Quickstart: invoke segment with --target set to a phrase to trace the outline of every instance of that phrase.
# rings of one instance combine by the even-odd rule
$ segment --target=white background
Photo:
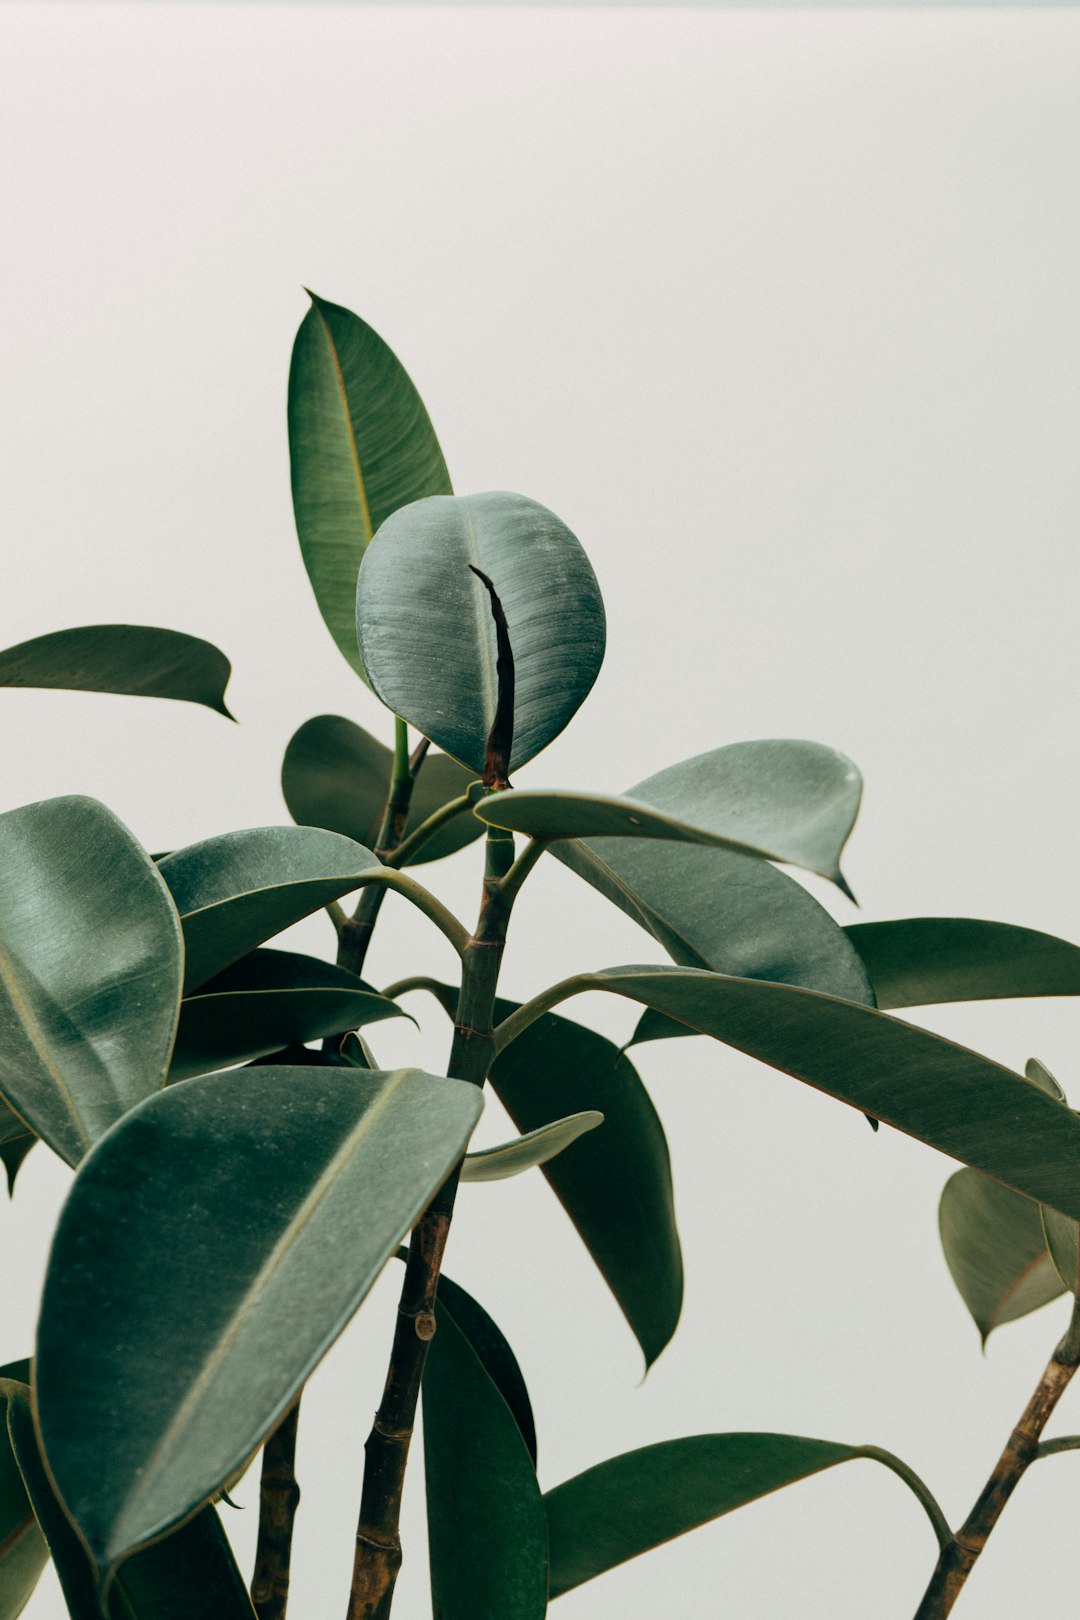
[[[4,807],[75,790],[104,798],[153,849],[286,818],[276,779],[287,737],[315,712],[344,712],[389,739],[389,721],[331,644],[315,609],[292,531],[284,409],[288,356],[307,286],[362,313],[396,347],[428,403],[458,490],[518,489],[557,510],[590,551],[609,607],[610,649],[596,690],[573,726],[519,782],[616,789],[699,749],[754,736],[809,736],[849,752],[868,782],[846,869],[868,917],[967,913],[1080,936],[1075,856],[1080,231],[1080,16],[1066,11],[531,11],[36,4],[0,11],[3,274],[1,644],[94,620],[162,623],[210,638],[233,658],[235,726],[192,706],[82,695],[0,692]],[[680,1333],[644,1384],[633,1338],[538,1174],[463,1195],[447,1269],[485,1302],[517,1348],[536,1406],[545,1487],[615,1452],[678,1434],[758,1427],[889,1446],[926,1475],[954,1522],[966,1512],[1032,1388],[1067,1313],[1061,1303],[995,1336],[985,1360],[937,1248],[936,1204],[946,1159],[716,1045],[687,1040],[638,1055],[670,1135],[688,1278]],[[562,1620],[910,1618],[936,1551],[920,1507],[886,1471],[858,1462],[744,1510],[561,1599]],[[383,1279],[304,1400],[293,1620],[344,1615],[362,1448],[385,1363],[397,1277]],[[1043,1462],[1021,1486],[957,1611],[973,1620],[1074,1612],[1080,1457]],[[503,984],[520,997],[573,970],[660,957],[650,940],[549,860],[536,871],[516,914]],[[0,1354],[28,1352],[47,1239],[69,1172],[39,1148],[0,1215]],[[1035,1052],[1068,1084],[1079,1068],[1073,1003],[938,1008],[925,1022],[1016,1067]],[[442,939],[392,901],[369,968],[375,981],[453,965]],[[428,1614],[419,1468],[413,1468],[397,1615]],[[418,1000],[426,1034],[378,1032],[379,1057],[440,1066],[447,1042],[437,1014]],[[475,909],[476,851],[427,874],[462,914]],[[596,998],[569,1010],[624,1039],[634,1011]],[[227,1524],[245,1561],[256,1530],[253,1479]],[[50,1575],[27,1611],[31,1620],[63,1615]],[[315,918],[295,941],[329,954],[330,925]],[[1080,1428],[1075,1397],[1053,1427]],[[492,1106],[483,1139],[507,1134]]]

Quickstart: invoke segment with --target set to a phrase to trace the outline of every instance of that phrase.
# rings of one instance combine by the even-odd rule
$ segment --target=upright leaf
[[[508,1142],[468,1153],[463,1161],[460,1178],[463,1183],[481,1183],[506,1179],[547,1163],[588,1132],[603,1124],[604,1116],[596,1110],[586,1110],[562,1118],[540,1127]]]
[[[443,1273],[438,1282],[438,1297],[453,1317],[454,1322],[480,1361],[485,1372],[495,1385],[511,1412],[534,1465],[537,1457],[537,1438],[531,1404],[526,1385],[515,1355],[501,1330],[475,1298]]]
[[[357,589],[357,634],[369,681],[385,704],[478,776],[484,770],[487,740],[497,706],[497,638],[488,592],[473,567],[489,577],[505,612],[516,675],[511,771],[534,757],[563,730],[590,691],[600,668],[605,644],[604,608],[594,573],[579,542],[552,512],[523,496],[496,492],[460,498],[434,497],[399,511],[383,525],[365,555]]]
[[[0,651],[0,686],[76,690],[158,697],[199,703],[231,719],[224,695],[232,668],[226,656],[210,643],[176,631],[154,627],[118,624],[85,626],[54,632]]]
[[[163,1084],[176,1028],[182,966],[180,926],[166,887],[149,856],[111,812],[91,799],[65,796],[0,815],[0,1092],[21,1119],[71,1165],[77,1163],[93,1142],[131,1107]]]
[[[952,1174],[943,1190],[939,1208],[939,1229],[942,1246],[951,1276],[980,1333],[983,1345],[995,1327],[1020,1318],[1065,1292],[1048,1252],[1038,1204],[966,1167]]]
[[[849,926],[845,931],[864,962],[874,987],[878,1006],[884,1009],[999,998],[1080,995],[1080,948],[1052,935],[1012,925],[965,918],[914,918]]]
[[[311,294],[312,306],[301,325],[294,346],[289,380],[288,419],[294,513],[303,558],[321,614],[342,653],[356,672],[366,679],[356,646],[354,610],[357,575],[366,546],[379,526],[398,508],[426,496],[449,495],[452,487],[435,434],[419,395],[398,359],[372,328],[350,311]]]
[[[23,1360],[0,1367],[0,1620],[15,1620],[29,1601],[49,1557],[49,1550],[40,1529],[4,1422],[4,1409],[24,1391],[30,1376],[30,1362]]]
[[[477,1088],[410,1070],[379,1074],[338,1067],[254,1067],[186,1081],[148,1100],[103,1140],[81,1169],[62,1212],[50,1256],[38,1335],[38,1404],[41,1434],[52,1478],[101,1573],[169,1528],[210,1497],[257,1448],[363,1299],[383,1265],[463,1152],[483,1103]],[[123,1400],[101,1400],[101,1390],[123,1391]]]

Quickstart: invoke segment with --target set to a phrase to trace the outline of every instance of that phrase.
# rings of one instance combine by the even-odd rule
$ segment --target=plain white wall
[[[103,797],[153,849],[285,817],[276,778],[286,739],[312,713],[344,712],[388,738],[388,719],[348,670],[318,619],[291,528],[284,407],[287,360],[306,285],[363,313],[397,349],[427,400],[458,489],[517,488],[556,509],[589,549],[608,603],[611,642],[601,679],[577,722],[527,773],[528,783],[620,788],[671,761],[740,737],[806,735],[845,749],[864,769],[868,792],[846,867],[868,917],[968,913],[1078,936],[1075,872],[1080,144],[1080,17],[1067,11],[458,10],[34,3],[0,10],[4,253],[2,645],[69,624],[117,619],[172,625],[216,640],[234,660],[236,728],[194,707],[103,697],[0,691],[4,807],[71,790]],[[691,1041],[643,1049],[639,1059],[672,1140],[688,1297],[680,1334],[643,1386],[635,1343],[538,1175],[468,1192],[447,1267],[488,1305],[517,1348],[537,1409],[544,1485],[632,1446],[691,1431],[769,1428],[891,1447],[924,1473],[955,1520],[968,1510],[1060,1331],[1061,1303],[994,1337],[985,1360],[938,1251],[935,1200],[952,1165],[938,1155],[718,1046]],[[886,1472],[858,1463],[770,1499],[607,1576],[560,1602],[563,1620],[909,1618],[934,1557],[921,1509]],[[385,1365],[397,1278],[381,1283],[312,1385],[304,1407],[293,1620],[344,1614],[363,1438]],[[1022,1485],[961,1603],[970,1620],[1072,1611],[1080,1459],[1042,1463]],[[521,996],[574,969],[659,957],[645,936],[550,861],[536,872],[516,915],[504,986]],[[69,1173],[39,1149],[1,1215],[3,1358],[28,1349],[49,1231]],[[1016,1067],[1036,1052],[1069,1084],[1078,1064],[1076,1006],[1036,1002],[938,1009],[925,1022]],[[401,906],[389,904],[371,976],[449,970],[449,951]],[[419,1470],[413,1471],[398,1610],[404,1620],[428,1613]],[[446,1048],[438,1014],[422,1033],[379,1032],[380,1057],[439,1066]],[[428,875],[463,914],[475,908],[475,853]],[[622,1039],[634,1013],[596,998],[568,1009]],[[252,1480],[227,1526],[248,1559],[257,1513]],[[64,1614],[50,1576],[30,1605],[31,1620]],[[295,931],[299,945],[331,951],[322,917]],[[1054,1429],[1080,1428],[1080,1407],[1067,1401]],[[484,1139],[506,1133],[492,1106]]]

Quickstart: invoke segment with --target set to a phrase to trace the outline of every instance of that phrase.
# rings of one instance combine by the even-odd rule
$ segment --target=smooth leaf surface
[[[172,1535],[135,1555],[121,1566],[105,1598],[110,1620],[188,1620],[199,1614],[218,1620],[253,1620],[254,1611],[215,1509],[208,1505]],[[54,1493],[41,1457],[34,1426],[28,1390],[21,1390],[9,1401],[7,1431],[38,1518],[43,1528],[72,1620],[100,1620],[102,1609],[92,1564]]]
[[[374,848],[391,779],[392,752],[374,737],[344,717],[323,714],[301,725],[287,746],[282,768],[282,791],[290,814],[298,824],[322,827]],[[406,828],[406,836],[443,805],[464,794],[476,775],[445,754],[428,752],[416,780]],[[407,864],[422,864],[453,853],[482,836],[484,828],[471,813],[463,813],[441,827]]]
[[[0,1098],[0,1160],[4,1165],[7,1178],[9,1195],[13,1194],[16,1177],[23,1161],[38,1139],[27,1128],[24,1122]]]
[[[519,1364],[502,1331],[477,1300],[443,1273],[438,1281],[438,1295],[509,1408],[513,1416],[534,1465],[537,1457],[537,1439],[530,1398]]]
[[[92,799],[65,796],[0,814],[0,1091],[11,1108],[68,1163],[76,1164],[93,1142],[130,1108],[164,1083],[177,1021],[182,963],[180,926],[168,892],[149,856],[111,812]]]
[[[1080,1119],[1021,1076],[979,1054],[874,1009],[781,984],[730,978],[697,970],[635,966],[579,975],[562,985],[560,998],[586,990],[605,990],[640,1001],[913,1136],[1074,1219],[1080,1219]]]
[[[231,719],[224,695],[231,671],[229,660],[211,643],[182,633],[156,627],[117,624],[76,627],[38,637],[0,652],[0,686],[59,689],[158,697],[199,703]]]
[[[399,360],[373,329],[349,310],[312,295],[312,304],[295,339],[289,378],[288,419],[293,505],[302,555],[322,616],[340,650],[356,672],[366,679],[356,642],[354,611],[357,575],[366,548],[376,530],[397,508],[427,496],[451,494],[450,479],[432,426],[419,395]]]
[[[1076,1222],[1052,1209],[1044,1207],[1042,1211],[1042,1222],[1046,1245],[1055,1275],[1063,1288],[1080,1298],[1080,1228]]]
[[[399,1007],[345,969],[298,953],[266,949],[253,952],[214,977],[183,1001],[169,1078],[173,1081],[267,1055],[290,1045],[344,1033],[365,1024],[403,1015]]]
[[[23,1360],[0,1366],[0,1620],[15,1620],[30,1599],[49,1557],[49,1550],[37,1522],[3,1418],[5,1409],[26,1389],[30,1375],[30,1361]]]
[[[38,1404],[43,1444],[58,1489],[99,1567],[105,1571],[208,1499],[256,1449],[357,1307],[426,1202],[460,1157],[483,1104],[477,1088],[410,1070],[371,1074],[351,1068],[262,1066],[230,1071],[173,1085],[131,1113],[83,1165],[62,1212],[50,1256],[38,1336]],[[102,1401],[102,1389],[123,1391],[123,1400]]]
[[[595,575],[579,542],[554,514],[524,496],[495,492],[466,497],[435,497],[399,511],[382,526],[364,557],[357,590],[357,636],[370,683],[384,703],[476,775],[483,773],[487,739],[498,701],[496,635],[487,590],[471,569],[477,567],[492,580],[507,619],[515,671],[514,731],[510,770],[531,760],[563,730],[591,689],[602,662],[605,640],[604,610]]]
[[[157,867],[171,892],[182,922],[186,950],[184,988],[188,993],[283,929],[359,886],[366,875],[384,869],[375,854],[348,838],[318,828],[281,826],[233,832],[190,845],[163,858]]]
[[[720,747],[667,768],[619,796],[528,790],[489,796],[476,807],[476,815],[488,823],[547,840],[607,838],[659,839],[718,846],[803,867],[845,885],[838,860],[858,812],[862,779],[852,762],[836,751],[811,742],[768,739]]]
[[[586,1133],[603,1124],[604,1114],[594,1110],[587,1110],[563,1118],[529,1132],[511,1141],[469,1153],[464,1160],[460,1179],[464,1182],[484,1182],[501,1180],[518,1175],[529,1169],[547,1163]]]
[[[454,1317],[454,1297],[440,1289],[436,1310],[437,1329],[429,1351],[423,1379],[423,1430],[433,1611],[442,1620],[476,1620],[482,1616],[500,1620],[542,1620],[547,1608],[547,1537],[544,1508],[531,1457],[514,1416]]]
[[[1052,935],[1012,925],[967,918],[934,917],[850,925],[845,931],[867,967],[879,1008],[886,1009],[998,998],[1080,995],[1080,948]]]
[[[984,1341],[996,1327],[1020,1318],[1065,1292],[1048,1252],[1038,1205],[967,1167],[954,1173],[943,1188],[939,1209],[939,1233],[949,1272]]]

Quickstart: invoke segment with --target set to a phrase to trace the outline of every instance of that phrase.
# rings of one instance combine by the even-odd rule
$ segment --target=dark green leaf
[[[0,1367],[0,1620],[15,1620],[30,1599],[49,1557],[49,1550],[37,1522],[3,1419],[3,1410],[24,1392],[30,1376],[30,1362],[23,1360]]]
[[[423,1381],[423,1428],[433,1609],[439,1620],[477,1620],[481,1616],[502,1620],[542,1620],[547,1608],[547,1538],[543,1505],[530,1454],[513,1414],[453,1315],[454,1297],[440,1289],[436,1310],[437,1330],[428,1355]]]
[[[861,779],[855,765],[840,753],[812,742],[769,739],[725,746],[680,762],[643,781],[621,798],[565,792],[525,791],[489,796],[476,807],[476,814],[486,822],[546,840],[607,838],[659,839],[717,846],[800,866],[846,886],[840,872],[839,857],[853,825],[861,797]]]
[[[443,1273],[438,1281],[438,1298],[452,1315],[455,1324],[464,1336],[511,1411],[534,1465],[537,1457],[537,1443],[534,1419],[526,1385],[515,1355],[498,1326],[478,1302]]]
[[[867,967],[881,1009],[999,998],[1080,995],[1080,948],[1054,936],[1012,925],[965,918],[917,918],[853,925],[845,930]]]
[[[570,1115],[528,1132],[512,1141],[469,1153],[464,1160],[460,1178],[462,1182],[485,1182],[506,1179],[548,1162],[588,1132],[603,1124],[605,1116],[594,1109]]]
[[[1056,1279],[1061,1283],[1063,1288],[1080,1298],[1080,1228],[1076,1222],[1050,1208],[1044,1207],[1041,1212],[1045,1241]]]
[[[223,695],[232,669],[227,658],[210,643],[173,630],[121,624],[78,627],[41,636],[0,652],[0,686],[77,690],[168,698],[202,704],[231,719]]]
[[[985,1343],[993,1329],[1027,1314],[1065,1292],[1047,1250],[1038,1204],[966,1167],[952,1174],[943,1190],[939,1210],[939,1228],[942,1246],[952,1278]]]
[[[398,359],[373,329],[349,310],[311,295],[312,306],[298,330],[289,378],[288,419],[294,512],[303,557],[321,614],[343,654],[357,673],[366,679],[356,646],[354,610],[357,575],[366,546],[377,529],[397,508],[426,496],[450,494],[451,484],[435,434],[419,395]]]
[[[390,750],[348,719],[325,714],[303,724],[288,743],[282,767],[282,790],[289,812],[298,824],[322,827],[374,848],[389,788],[393,755]],[[427,753],[415,784],[406,829],[406,836],[443,805],[464,794],[476,775],[445,754]],[[483,834],[483,826],[472,813],[463,813],[441,827],[407,864],[419,864],[441,858],[463,848]]]
[[[257,1448],[364,1297],[387,1259],[463,1152],[483,1102],[477,1088],[411,1070],[369,1074],[354,1069],[249,1067],[174,1085],[129,1114],[83,1165],[60,1217],[48,1268],[38,1338],[38,1404],[43,1444],[58,1491],[103,1573],[206,1501]],[[102,1401],[101,1390],[123,1391],[123,1400]]]
[[[91,1144],[129,1108],[163,1084],[176,1028],[182,961],[179,924],[167,890],[149,856],[110,811],[90,798],[64,797],[20,808],[0,816],[0,1089],[11,1108],[68,1163],[76,1164]]]
[[[435,497],[399,511],[383,525],[364,557],[357,591],[357,635],[370,683],[383,702],[477,775],[484,770],[487,740],[497,703],[496,636],[487,590],[470,568],[475,564],[490,578],[506,613],[516,675],[512,770],[532,759],[564,729],[592,687],[603,659],[605,632],[603,604],[593,571],[578,541],[553,513],[520,495],[490,493],[462,498]]]
[[[22,1163],[39,1138],[29,1132],[24,1122],[0,1098],[0,1160],[4,1165],[7,1177],[9,1195],[13,1195],[15,1181]]]
[[[159,869],[181,914],[186,952],[184,986],[186,994],[288,926],[360,886],[365,875],[384,869],[372,851],[343,836],[315,828],[282,826],[232,832],[175,851],[160,862]]]

